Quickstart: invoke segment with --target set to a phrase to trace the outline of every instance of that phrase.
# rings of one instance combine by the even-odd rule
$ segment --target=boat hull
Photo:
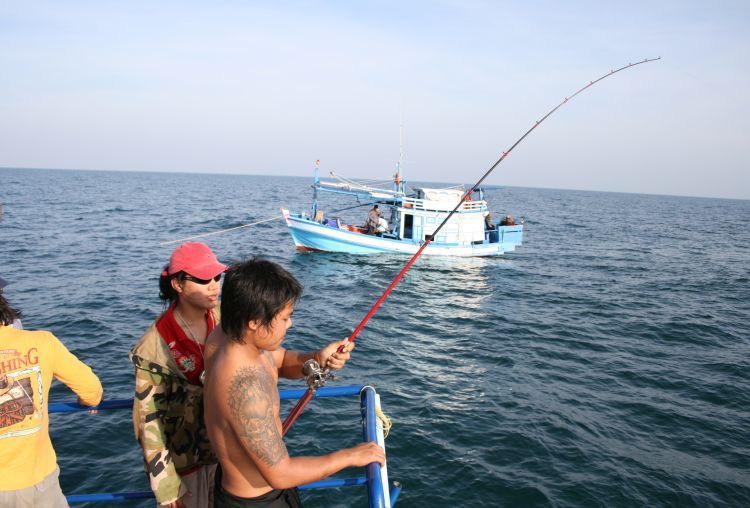
[[[364,234],[346,229],[324,225],[297,214],[293,214],[282,208],[283,216],[298,250],[309,251],[340,252],[354,254],[374,254],[391,253],[413,255],[421,245],[412,241]],[[498,231],[489,232],[497,234],[497,241],[493,243],[486,241],[482,243],[464,244],[441,244],[433,242],[423,251],[424,255],[469,257],[496,256],[515,250],[516,245],[521,245],[523,225],[515,226],[498,227]]]

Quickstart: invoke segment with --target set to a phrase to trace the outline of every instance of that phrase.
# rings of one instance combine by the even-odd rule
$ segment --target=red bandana
[[[205,346],[197,343],[186,334],[176,320],[174,314],[175,305],[171,305],[156,323],[156,328],[171,351],[172,355],[180,370],[192,385],[201,385],[200,376],[204,369],[203,358]],[[206,311],[206,318],[207,329],[209,335],[216,325],[212,311]]]

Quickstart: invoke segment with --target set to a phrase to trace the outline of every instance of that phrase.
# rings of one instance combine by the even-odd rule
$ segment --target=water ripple
[[[747,431],[750,411],[750,202],[557,190],[488,188],[486,194],[493,207],[526,216],[525,245],[502,259],[420,259],[359,336],[354,357],[338,382],[376,384],[395,426],[388,441],[390,475],[405,485],[398,506],[607,506],[750,506],[750,438]],[[24,311],[27,328],[50,329],[98,372],[109,398],[132,396],[132,370],[126,353],[162,308],[157,298],[158,276],[172,249],[159,242],[237,226],[279,215],[279,220],[205,239],[226,263],[260,254],[288,266],[306,286],[286,342],[290,347],[307,350],[348,335],[406,261],[401,257],[295,253],[277,207],[308,207],[309,179],[250,176],[0,170],[4,214],[0,229],[0,275],[12,281],[7,294]],[[127,411],[79,417],[53,415],[51,427],[62,471],[62,486],[69,493],[148,489]],[[357,401],[316,400],[290,433],[288,443],[293,453],[324,453],[359,441]],[[304,493],[305,506],[345,507],[363,505],[355,490]],[[716,217],[733,229],[694,227],[693,217]],[[347,222],[362,222],[365,208],[338,213]],[[56,384],[50,396],[54,400],[73,398],[65,388]],[[334,211],[351,204],[336,196],[322,207]]]

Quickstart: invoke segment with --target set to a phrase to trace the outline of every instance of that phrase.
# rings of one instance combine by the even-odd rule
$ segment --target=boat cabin
[[[434,241],[441,243],[455,244],[482,243],[485,238],[485,218],[489,212],[485,201],[464,200],[460,203],[465,191],[458,189],[415,188],[416,197],[404,197],[391,205],[392,215],[391,222],[393,235],[399,238],[421,242],[428,236],[433,235],[436,229],[454,208],[461,203],[457,211],[439,232]]]

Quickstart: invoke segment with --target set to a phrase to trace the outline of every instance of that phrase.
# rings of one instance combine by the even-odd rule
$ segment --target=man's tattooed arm
[[[227,394],[229,407],[232,415],[235,420],[239,435],[246,443],[248,448],[269,467],[277,464],[289,454],[278,429],[274,412],[274,381],[264,369],[256,366],[246,366],[237,370],[232,380]]]

